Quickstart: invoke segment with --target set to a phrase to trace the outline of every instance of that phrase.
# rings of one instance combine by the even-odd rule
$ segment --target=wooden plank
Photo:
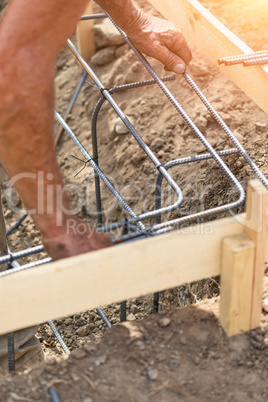
[[[254,266],[255,250],[255,243],[244,233],[242,234],[233,236],[223,239],[222,254],[221,285],[220,312],[220,323],[228,336],[232,336],[242,332],[250,330],[251,326],[252,288]]]
[[[76,31],[78,45],[78,49],[81,54],[86,61],[88,62],[96,50],[95,43],[94,33],[93,29],[94,21],[92,20],[85,20],[87,21],[82,21],[78,23]],[[90,1],[86,9],[83,14],[83,15],[92,14],[92,1]]]
[[[236,217],[229,218],[184,228],[179,231],[77,256],[0,278],[0,334],[37,324],[43,322],[134,297],[139,297],[157,291],[166,289],[219,274],[220,270],[221,242],[223,237],[243,233],[244,227]]]
[[[197,0],[149,0],[152,5],[167,19],[180,26],[189,42],[196,47],[216,65],[240,88],[266,112],[268,112],[268,104],[267,100],[268,88],[268,66],[257,66],[244,68],[240,65],[229,67],[222,65],[218,66],[218,59],[222,57],[252,52],[252,50],[242,41],[221,23],[206,9]]]
[[[261,321],[262,301],[263,281],[267,247],[268,235],[268,219],[267,215],[268,209],[268,191],[259,180],[251,180],[248,185],[247,196],[246,219],[245,232],[254,242],[256,246],[256,251],[254,265],[254,274],[253,281],[252,300],[251,329],[258,327]]]

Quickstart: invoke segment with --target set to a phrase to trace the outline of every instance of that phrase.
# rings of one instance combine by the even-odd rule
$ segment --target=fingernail
[[[182,74],[185,70],[185,65],[180,63],[174,66],[174,72],[178,74]]]

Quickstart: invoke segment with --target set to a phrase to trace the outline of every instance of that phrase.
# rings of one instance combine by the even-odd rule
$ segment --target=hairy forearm
[[[73,31],[76,22],[87,4],[87,0],[73,1],[35,0],[34,5],[31,0],[14,0],[0,25],[0,56],[1,64],[0,87],[0,158],[14,182],[28,210],[33,211],[32,215],[43,235],[48,235],[48,229],[52,238],[54,233],[58,234],[64,228],[60,224],[67,220],[67,215],[62,213],[63,208],[68,209],[68,204],[64,194],[59,204],[58,196],[63,186],[53,147],[54,107],[54,71],[55,57]]]
[[[103,9],[107,11],[119,26],[125,31],[126,31],[134,25],[135,25],[140,16],[141,12],[132,0],[95,0]]]

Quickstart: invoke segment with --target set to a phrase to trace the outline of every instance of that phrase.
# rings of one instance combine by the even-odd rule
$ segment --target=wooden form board
[[[215,64],[253,100],[266,112],[268,112],[268,104],[267,100],[268,88],[268,66],[255,66],[246,68],[241,65],[231,66],[227,67],[223,65],[218,66],[218,59],[222,57],[252,52],[248,46],[221,23],[205,8],[197,0],[148,0],[166,19],[173,22],[182,28],[188,41],[197,48]]]
[[[240,215],[229,218],[197,225],[164,235],[120,245],[114,247],[69,258],[0,278],[0,334],[26,327],[50,320],[131,298],[141,296],[212,276],[220,274],[221,266],[221,246],[222,238],[242,233],[244,229],[243,223],[246,216]]]

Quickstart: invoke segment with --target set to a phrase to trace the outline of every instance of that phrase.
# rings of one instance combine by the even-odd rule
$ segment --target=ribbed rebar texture
[[[97,313],[99,314],[103,321],[109,329],[112,325],[108,319],[104,312],[101,308],[97,308]]]
[[[31,255],[39,253],[45,250],[43,245],[39,245],[32,248],[27,249],[13,253],[11,253],[8,255],[0,257],[0,264],[15,260]],[[15,269],[10,269],[7,273],[7,271],[0,272],[0,277],[5,275],[6,274],[11,274],[13,273]]]
[[[257,166],[252,160],[244,148],[232,132],[227,125],[216,111],[209,102],[208,100],[191,78],[187,72],[185,71],[184,76],[186,80],[201,100],[210,112],[211,114],[221,127],[228,136],[249,165],[257,176],[268,189],[268,180],[263,174]]]
[[[59,342],[62,348],[66,354],[70,354],[70,350],[69,349],[65,343],[63,339],[55,325],[53,321],[48,321],[48,323],[55,336]]]
[[[16,224],[14,224],[7,230],[6,235],[7,236],[8,236],[16,230],[26,218],[28,215],[28,213],[26,212],[14,223]]]
[[[245,198],[245,194],[242,186],[241,185],[226,165],[218,155],[217,153],[197,127],[192,121],[176,99],[170,91],[166,86],[160,79],[156,73],[148,62],[145,58],[135,47],[124,32],[118,27],[112,19],[107,13],[108,16],[112,22],[141,61],[147,70],[157,82],[159,86],[172,104],[175,108],[180,114],[188,125],[213,157],[219,166],[230,180],[234,184],[237,189],[239,193],[239,197],[237,201],[230,206],[231,209],[237,207],[243,203]],[[187,80],[188,74],[186,72],[184,75]],[[201,92],[195,83],[195,87],[198,88],[199,94]],[[159,169],[162,174],[164,173]],[[191,83],[191,80],[187,81]]]
[[[243,62],[243,66],[246,67],[257,65],[267,64],[268,62],[268,55],[265,57],[259,57],[253,58],[249,60]]]
[[[243,63],[245,61],[249,60],[253,58],[258,58],[267,57],[268,53],[268,50],[262,50],[264,51],[259,51],[246,54],[236,55],[220,58],[218,61],[219,64],[225,64],[226,66],[231,65]]]
[[[84,15],[80,18],[80,22],[81,21],[96,19],[100,19],[107,18],[107,15],[103,13],[97,13],[99,14],[94,14]]]

